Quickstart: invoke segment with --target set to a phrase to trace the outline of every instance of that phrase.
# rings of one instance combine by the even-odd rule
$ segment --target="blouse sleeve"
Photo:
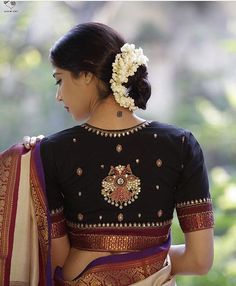
[[[209,187],[208,176],[202,149],[194,135],[189,131],[185,130],[182,139],[182,166],[181,164],[182,171],[177,185],[175,191],[175,204],[177,215],[181,229],[185,233],[214,227],[214,222],[213,207]]]
[[[66,235],[66,226],[64,214],[64,205],[63,196],[57,179],[55,159],[54,153],[53,142],[46,137],[44,137],[40,143],[40,151],[43,165],[45,180],[46,193],[51,220],[52,225],[51,232],[51,238],[57,238]]]

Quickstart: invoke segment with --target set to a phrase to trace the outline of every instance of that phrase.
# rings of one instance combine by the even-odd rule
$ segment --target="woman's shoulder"
[[[63,153],[64,153],[71,148],[73,143],[77,140],[80,134],[80,129],[81,131],[80,125],[77,125],[72,127],[47,135],[40,141],[40,146],[41,154],[46,154],[52,151],[54,152],[57,151],[61,152],[63,149]]]
[[[45,142],[52,143],[59,143],[63,142],[69,138],[74,138],[74,136],[78,135],[79,130],[81,129],[79,124],[75,126],[65,129],[61,130],[54,133],[48,135],[44,137],[41,141],[43,143],[47,143]]]
[[[177,137],[185,135],[191,132],[188,128],[183,127],[176,124],[164,122],[159,121],[155,120],[152,120],[150,127],[154,129],[152,131],[157,133],[157,135],[170,136]]]

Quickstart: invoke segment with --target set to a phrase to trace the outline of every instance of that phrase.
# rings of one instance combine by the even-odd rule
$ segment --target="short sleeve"
[[[54,153],[54,142],[52,142],[45,136],[40,143],[40,150],[43,167],[44,171],[45,183],[46,193],[51,220],[52,224],[51,233],[51,238],[57,238],[66,235],[66,224],[64,214],[64,202],[62,193],[60,189],[60,186],[57,179],[56,165]]]
[[[175,205],[180,227],[184,233],[214,227],[214,218],[212,201],[209,186],[208,176],[202,149],[199,143],[192,133],[191,131],[185,130],[182,139],[182,153],[181,172],[178,183],[175,190]]]

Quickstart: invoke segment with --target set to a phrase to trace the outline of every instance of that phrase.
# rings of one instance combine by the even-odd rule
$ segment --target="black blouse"
[[[44,171],[47,197],[52,219],[52,237],[56,238],[68,234],[73,247],[84,249],[109,250],[133,250],[143,248],[167,239],[173,217],[173,212],[176,207],[178,219],[183,232],[187,232],[213,227],[214,221],[207,173],[202,149],[194,135],[189,130],[172,125],[155,121],[148,120],[131,128],[119,130],[106,130],[97,128],[86,123],[55,133],[42,139],[40,148]],[[137,236],[136,241],[129,242],[129,246],[118,247],[122,240],[121,236],[116,247],[110,236],[118,237],[121,233],[125,236],[133,237]],[[141,244],[137,238],[145,237]],[[108,240],[104,242],[106,235]]]

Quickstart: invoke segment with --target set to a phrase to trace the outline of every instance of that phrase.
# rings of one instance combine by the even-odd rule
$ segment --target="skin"
[[[131,127],[145,121],[145,119],[137,116],[131,111],[126,108],[120,106],[115,100],[112,94],[106,99],[102,101],[99,98],[98,87],[103,85],[96,76],[89,72],[81,72],[79,77],[75,78],[69,71],[55,67],[53,75],[59,83],[56,94],[56,99],[69,109],[68,111],[76,121],[84,120],[91,125],[105,129],[123,129]],[[202,230],[191,232],[185,234],[185,244],[181,245],[171,245],[169,253],[172,265],[171,275],[204,275],[209,271],[212,265],[214,252],[213,243],[213,229]],[[80,250],[70,247],[68,235],[63,236],[63,237],[52,239],[52,267],[53,273],[57,265],[63,266],[63,278],[66,280],[73,280],[86,267],[89,262],[99,257],[115,254],[111,252],[102,252],[86,251]],[[36,140],[41,140],[36,137],[28,137],[26,141],[31,146],[35,144]]]

